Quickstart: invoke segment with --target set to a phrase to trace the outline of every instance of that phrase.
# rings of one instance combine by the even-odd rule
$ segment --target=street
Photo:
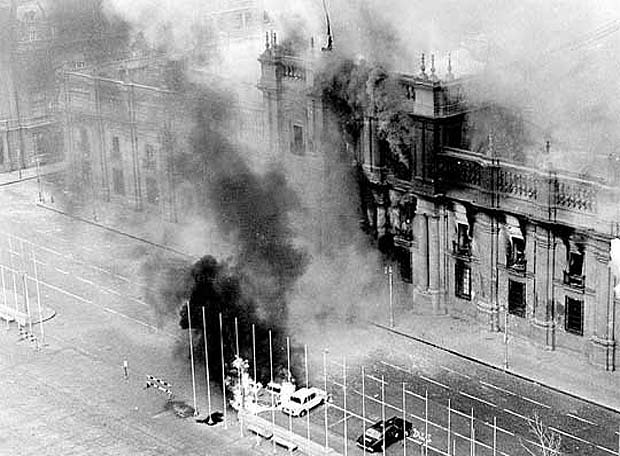
[[[53,319],[43,322],[45,347],[36,352],[28,341],[20,341],[15,325],[1,333],[4,404],[0,413],[0,423],[7,432],[0,446],[9,450],[8,454],[39,454],[44,447],[61,454],[224,454],[253,454],[253,438],[238,439],[239,429],[230,415],[230,429],[224,431],[221,425],[213,428],[179,419],[164,409],[166,395],[143,387],[145,375],[153,375],[172,383],[175,397],[191,404],[192,392],[190,367],[185,355],[185,334],[174,317],[160,315],[145,296],[148,285],[140,273],[140,261],[159,248],[34,205],[32,182],[1,189],[3,199],[0,257],[4,270],[7,305],[23,306],[24,281],[13,281],[12,271],[26,272],[30,311],[37,320],[37,277],[41,304],[57,312]],[[405,415],[420,435],[428,435],[428,454],[442,454],[455,449],[459,455],[524,455],[523,443],[533,448],[538,442],[527,424],[536,414],[548,428],[561,435],[565,455],[618,455],[619,414],[499,372],[369,325],[364,334],[372,343],[363,359],[349,365],[338,353],[330,352],[323,367],[323,349],[329,347],[309,347],[310,383],[322,388],[325,383],[334,403],[315,409],[307,418],[288,418],[279,411],[264,417],[324,444],[326,417],[329,446],[342,453],[363,454],[354,442],[364,429],[379,419]],[[421,449],[419,438],[390,446],[386,454],[415,454]],[[198,410],[203,412],[207,404],[204,380],[197,381]],[[221,397],[214,386],[214,404],[221,410]],[[128,380],[123,378],[123,360],[128,360]],[[195,377],[204,378],[201,366]],[[472,451],[472,428],[476,443]],[[39,336],[39,324],[32,331]]]

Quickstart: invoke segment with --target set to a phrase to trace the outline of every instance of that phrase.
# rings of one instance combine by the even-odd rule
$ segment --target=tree
[[[531,444],[535,445],[536,449],[532,450],[524,441],[520,439],[521,446],[532,456],[561,456],[561,436],[550,428],[544,425],[537,413],[534,413],[533,419],[529,420],[529,426],[532,433],[536,436],[537,442],[531,442]]]

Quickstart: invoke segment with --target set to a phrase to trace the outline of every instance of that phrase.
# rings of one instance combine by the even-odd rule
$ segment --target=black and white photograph
[[[609,0],[0,0],[0,456],[620,456],[620,1]]]

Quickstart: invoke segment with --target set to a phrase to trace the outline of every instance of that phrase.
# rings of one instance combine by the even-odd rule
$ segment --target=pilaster
[[[480,212],[476,216],[474,239],[475,250],[474,254],[478,257],[479,263],[476,273],[472,267],[472,273],[475,278],[472,282],[475,292],[474,302],[478,311],[488,323],[489,331],[500,331],[500,310],[498,282],[499,238],[500,227],[494,216]]]
[[[610,256],[610,243],[606,240],[598,240],[589,244],[586,250],[587,260],[586,281],[592,284],[596,293],[589,309],[585,309],[588,313],[585,328],[591,327],[590,346],[588,352],[590,363],[604,367],[608,371],[615,371],[615,354],[617,342],[614,334],[615,324],[616,304],[614,286],[616,281],[609,266]]]
[[[543,343],[547,349],[554,350],[556,345],[556,312],[553,280],[555,275],[555,249],[556,245],[555,236],[552,231],[540,226],[536,226],[534,232],[534,240],[535,244],[534,249],[534,300],[531,317],[530,316],[534,329],[534,337]]]

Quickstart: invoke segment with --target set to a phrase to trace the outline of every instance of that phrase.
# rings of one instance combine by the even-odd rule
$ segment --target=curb
[[[506,370],[494,364],[482,360],[439,345],[435,343],[404,332],[393,328],[388,327],[378,323],[370,322],[371,325],[392,333],[415,341],[458,357],[494,370],[538,386],[551,391],[565,395],[584,402],[601,408],[616,414],[620,414],[620,410],[606,404],[586,398],[577,394],[546,384],[525,375],[520,374],[510,370]]]
[[[193,259],[196,258],[187,253],[165,245],[157,243],[117,229],[112,227],[77,216],[56,208],[45,205],[46,204],[37,203],[36,205],[42,208],[65,216],[106,230],[150,245],[179,255],[189,259]]]
[[[0,187],[7,186],[15,184],[26,181],[33,180],[37,178],[36,174],[35,176],[22,177],[21,179],[17,179],[3,182],[0,182]]]

